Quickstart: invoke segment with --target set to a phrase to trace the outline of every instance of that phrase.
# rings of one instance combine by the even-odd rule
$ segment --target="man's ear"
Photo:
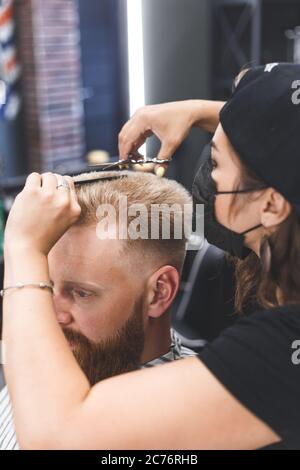
[[[261,214],[261,222],[265,228],[274,228],[281,223],[290,215],[291,211],[291,205],[279,192],[272,188],[267,190],[265,199],[262,207]]]
[[[177,293],[180,282],[180,275],[178,271],[175,267],[168,265],[162,267],[153,274],[152,274],[147,283],[147,307],[148,317],[157,318],[159,317],[167,311],[171,305]]]

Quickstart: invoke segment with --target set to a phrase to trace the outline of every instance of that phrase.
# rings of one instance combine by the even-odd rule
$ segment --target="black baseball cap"
[[[231,97],[220,112],[220,121],[226,135],[242,161],[259,177],[269,186],[279,191],[295,208],[300,216],[300,64],[282,63],[276,63],[252,68],[246,72],[237,85]]]

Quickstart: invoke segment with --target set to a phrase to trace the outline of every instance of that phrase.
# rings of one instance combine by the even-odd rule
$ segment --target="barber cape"
[[[14,427],[12,408],[7,387],[5,386],[0,393],[0,450],[19,450],[19,446],[17,440]],[[174,330],[171,328],[171,346],[169,352],[164,355],[157,358],[142,365],[139,369],[153,367],[174,361],[188,356],[193,356],[197,353],[186,347],[182,346],[181,341]]]

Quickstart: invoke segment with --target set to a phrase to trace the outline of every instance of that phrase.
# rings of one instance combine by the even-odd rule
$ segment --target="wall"
[[[145,89],[147,105],[161,102],[200,98],[206,99],[210,97],[210,36],[209,32],[210,24],[210,9],[208,0],[143,0],[144,53],[145,57]],[[177,154],[176,158],[170,167],[170,176],[175,178],[190,188],[192,183],[195,168],[203,146],[207,139],[207,135],[197,130],[193,130],[191,134]],[[157,153],[158,143],[154,140],[148,144],[147,151],[151,157]]]

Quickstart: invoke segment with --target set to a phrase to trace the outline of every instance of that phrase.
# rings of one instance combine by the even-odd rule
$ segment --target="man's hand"
[[[73,179],[67,176],[56,175],[51,173],[46,173],[41,175],[37,173],[33,173],[28,176],[24,189],[17,195],[9,215],[6,226],[4,247],[5,251],[12,251],[19,246],[44,255],[48,254],[50,250],[56,242],[63,234],[79,217],[81,210],[77,200]]]

